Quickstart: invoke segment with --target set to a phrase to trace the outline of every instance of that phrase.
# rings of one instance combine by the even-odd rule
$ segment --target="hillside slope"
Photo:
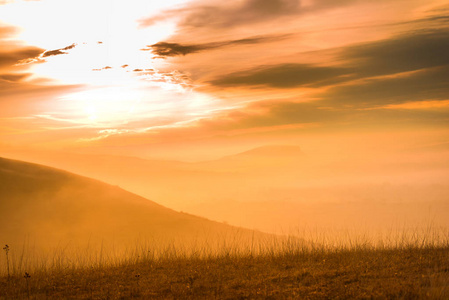
[[[0,242],[4,244],[14,242],[18,243],[27,239],[34,243],[52,245],[67,241],[74,243],[91,241],[92,239],[113,240],[118,243],[147,238],[195,238],[206,233],[216,235],[235,230],[235,228],[183,213],[179,213],[117,187],[84,177],[44,166],[0,158]]]

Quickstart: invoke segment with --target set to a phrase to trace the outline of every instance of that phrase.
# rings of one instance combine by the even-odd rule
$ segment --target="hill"
[[[191,215],[174,211],[144,198],[128,192],[118,187],[63,171],[39,165],[0,158],[0,243],[4,244],[21,243],[26,240],[43,247],[65,243],[78,244],[89,243],[94,240],[111,241],[120,244],[142,239],[148,239],[197,238],[206,234],[218,236],[230,231],[236,231],[236,228]],[[249,234],[250,231],[239,230]]]

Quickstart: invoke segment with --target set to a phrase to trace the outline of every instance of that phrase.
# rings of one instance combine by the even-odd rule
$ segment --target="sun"
[[[44,80],[52,85],[71,85],[79,87],[75,92],[71,91],[50,101],[41,114],[49,117],[55,120],[102,128],[125,126],[129,127],[143,119],[163,119],[174,118],[175,113],[184,122],[185,116],[198,114],[198,109],[210,110],[210,101],[203,96],[189,89],[183,77],[176,74],[177,70],[159,71],[153,53],[141,50],[150,45],[166,39],[176,31],[176,24],[168,21],[155,24],[150,27],[140,28],[139,21],[144,18],[187,1],[174,0],[164,1],[133,1],[131,6],[126,1],[108,0],[90,1],[86,0],[68,1],[53,0],[25,1],[20,0],[1,7],[0,18],[20,29],[17,39],[22,43],[40,47],[45,51],[64,50],[54,55],[42,55],[28,65],[34,80]]]

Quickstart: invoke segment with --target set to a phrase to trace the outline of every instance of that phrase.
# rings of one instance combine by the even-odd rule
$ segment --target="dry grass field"
[[[0,283],[0,299],[273,299],[449,299],[449,246],[447,239],[437,243],[415,235],[414,240],[404,241],[391,246],[375,246],[369,243],[355,242],[351,245],[327,246],[318,243],[307,246],[293,239],[269,244],[258,244],[253,249],[241,248],[228,244],[213,252],[199,249],[193,251],[169,246],[159,250],[157,255],[143,248],[120,258],[108,261],[98,256],[90,261],[90,265],[79,266],[56,255],[48,261],[35,265],[33,271],[26,271],[27,265],[15,263],[8,278],[4,263]]]

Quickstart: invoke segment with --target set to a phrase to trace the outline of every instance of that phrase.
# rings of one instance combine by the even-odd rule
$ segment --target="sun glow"
[[[85,42],[108,41],[123,48],[133,46],[137,43],[147,44],[156,42],[173,33],[174,25],[170,24],[156,24],[158,27],[141,28],[134,35],[129,35],[129,31],[137,29],[140,19],[151,14],[156,14],[166,8],[175,6],[187,1],[179,0],[157,1],[132,1],[132,6],[128,1],[108,0],[100,0],[92,1],[86,0],[68,1],[52,0],[30,1],[18,0],[3,6],[0,12],[0,18],[4,21],[22,29],[19,39],[31,44],[48,49],[61,47],[63,45],[81,41]]]
[[[174,23],[159,22],[149,27],[139,28],[139,20],[150,15],[186,2],[178,0],[161,1],[132,1],[132,5],[125,1],[109,0],[90,1],[86,0],[70,1],[50,0],[35,1],[14,1],[3,6],[0,15],[1,19],[21,29],[18,39],[28,44],[42,48],[45,52],[28,63],[35,79],[45,78],[53,84],[82,86],[81,91],[69,92],[46,104],[46,110],[40,114],[52,120],[72,122],[96,127],[119,126],[128,126],[141,120],[175,118],[176,122],[185,120],[186,116],[200,115],[212,109],[212,99],[191,90],[188,77],[176,70],[158,71],[152,52],[140,50],[149,45],[168,38],[176,29]]]

